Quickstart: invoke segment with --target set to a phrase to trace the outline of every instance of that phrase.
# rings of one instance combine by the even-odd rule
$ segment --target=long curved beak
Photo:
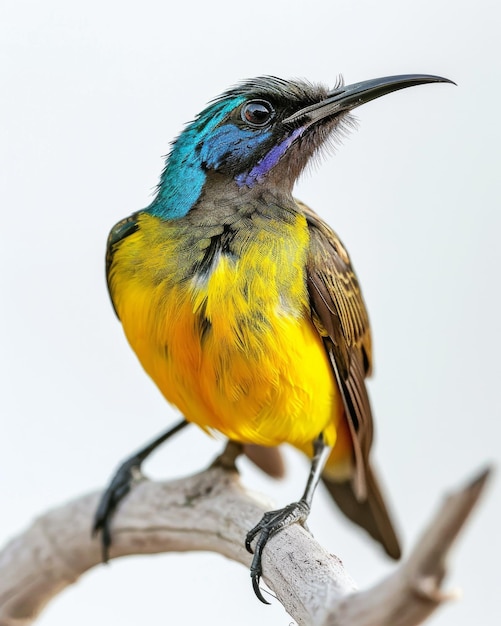
[[[326,99],[302,109],[283,120],[284,125],[304,119],[309,125],[325,118],[334,116],[351,110],[370,101],[398,90],[417,85],[432,83],[446,83],[457,84],[450,80],[439,76],[421,74],[409,74],[376,78],[341,87],[329,92]]]

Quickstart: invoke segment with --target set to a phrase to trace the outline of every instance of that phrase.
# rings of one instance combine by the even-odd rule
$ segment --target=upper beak
[[[347,112],[359,106],[382,96],[398,90],[417,85],[431,83],[447,83],[456,84],[452,81],[439,76],[420,74],[410,74],[385,77],[363,81],[338,88],[328,93],[327,98],[318,103],[305,107],[283,120],[283,123],[290,123],[305,117],[309,125],[322,119],[336,115],[343,112]]]

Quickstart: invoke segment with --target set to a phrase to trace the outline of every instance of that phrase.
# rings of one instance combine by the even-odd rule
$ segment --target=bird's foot
[[[129,492],[133,484],[140,481],[143,477],[140,470],[142,459],[139,455],[134,455],[123,462],[118,469],[112,479],[102,496],[95,514],[92,529],[92,535],[95,536],[101,534],[102,560],[107,564],[109,557],[109,550],[112,542],[111,533],[111,522],[115,511],[120,502],[124,499]]]
[[[304,526],[310,512],[310,507],[307,502],[303,500],[299,500],[281,509],[265,513],[261,520],[253,529],[248,532],[245,543],[247,551],[254,554],[250,570],[251,579],[254,591],[259,600],[266,604],[270,604],[263,596],[259,587],[260,579],[262,575],[262,555],[264,547],[270,538],[278,532],[294,523],[298,522]],[[257,542],[253,551],[251,543],[257,536]]]

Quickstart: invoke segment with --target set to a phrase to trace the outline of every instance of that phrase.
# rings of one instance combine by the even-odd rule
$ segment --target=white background
[[[0,542],[12,537],[44,510],[105,484],[119,460],[175,420],[176,415],[142,371],[124,337],[108,301],[102,268],[107,232],[117,220],[150,202],[170,141],[210,98],[241,79],[266,74],[334,83],[339,72],[350,82],[396,73],[437,73],[455,80],[459,85],[426,85],[390,95],[357,110],[360,126],[337,151],[301,180],[296,192],[331,223],[347,245],[362,283],[373,326],[376,368],[370,390],[377,421],[376,455],[407,549],[412,544],[446,490],[466,480],[487,463],[500,460],[500,196],[500,14],[497,2],[368,0],[163,2],[148,0],[138,3],[96,0],[84,2],[3,0],[0,10],[1,359],[0,386]],[[169,624],[288,625],[291,621],[278,604],[265,608],[253,596],[247,570],[216,555],[192,554],[123,559],[91,572],[49,606],[38,623],[42,626]],[[429,623],[439,626],[499,625],[500,495],[497,476],[453,556],[449,585],[463,587],[464,599],[441,610]],[[377,547],[344,521],[320,490],[309,524],[316,537],[343,561],[360,586],[365,587],[393,568]],[[159,452],[146,468],[151,475],[164,478],[184,475],[207,464],[221,446],[193,427]],[[290,451],[288,480],[275,484],[243,463],[244,482],[285,504],[299,496],[307,473],[305,461]]]

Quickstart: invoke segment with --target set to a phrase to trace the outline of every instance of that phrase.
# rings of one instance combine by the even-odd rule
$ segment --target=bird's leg
[[[109,549],[112,543],[110,526],[113,515],[118,505],[129,492],[133,483],[141,474],[141,465],[148,456],[165,441],[189,424],[185,419],[170,428],[137,452],[122,462],[102,496],[95,514],[92,529],[92,536],[101,533],[102,556],[103,562],[107,562],[109,557]]]
[[[331,451],[331,447],[326,445],[322,434],[314,441],[314,455],[311,463],[311,467],[305,490],[300,500],[281,509],[265,513],[261,520],[247,535],[245,544],[248,551],[254,554],[250,570],[253,588],[258,599],[264,603],[269,604],[263,596],[259,587],[260,578],[262,574],[262,553],[267,542],[274,534],[296,522],[304,526],[310,512],[313,495],[322,473],[323,469]],[[256,536],[257,541],[253,552],[251,544]]]
[[[243,453],[244,449],[243,445],[235,441],[229,440],[226,445],[223,451],[213,462],[210,467],[220,467],[225,470],[234,471],[238,471],[236,465],[236,459]]]

